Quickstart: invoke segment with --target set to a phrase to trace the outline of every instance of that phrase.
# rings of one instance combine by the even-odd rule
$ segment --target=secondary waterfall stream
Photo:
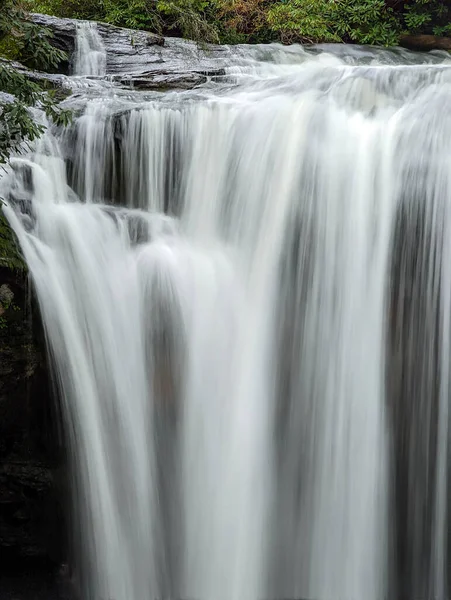
[[[71,100],[78,116],[69,130],[50,129],[28,156],[15,158],[0,182],[7,204],[4,210],[19,239],[36,290],[61,397],[73,475],[73,514],[77,572],[84,599],[147,600],[182,598],[197,600],[260,600],[274,598],[321,600],[446,600],[449,586],[449,389],[451,285],[451,62],[443,56],[359,49],[237,47],[224,73],[193,91],[146,94],[109,86]],[[105,68],[85,57],[94,49],[90,46],[76,60],[85,75],[102,75]]]
[[[76,38],[74,62],[74,71],[75,75],[101,77],[106,75],[106,53],[104,45],[96,27],[95,23],[87,22],[80,22],[77,26],[77,34]]]

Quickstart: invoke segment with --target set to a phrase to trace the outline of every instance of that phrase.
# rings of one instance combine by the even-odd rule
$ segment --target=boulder
[[[411,50],[423,51],[440,50],[451,51],[451,37],[442,37],[431,35],[405,35],[401,37],[400,44],[401,46]]]

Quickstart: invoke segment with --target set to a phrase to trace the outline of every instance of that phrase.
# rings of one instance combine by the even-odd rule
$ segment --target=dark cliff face
[[[48,567],[59,565],[64,559],[64,529],[63,517],[64,489],[64,459],[59,440],[56,411],[52,395],[43,334],[36,306],[32,296],[26,272],[0,265],[0,557],[0,574],[24,564],[37,564]]]

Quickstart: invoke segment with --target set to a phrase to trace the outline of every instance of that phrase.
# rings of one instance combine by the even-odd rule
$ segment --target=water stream
[[[449,390],[451,279],[451,62],[443,56],[339,47],[306,48],[273,46],[235,49],[225,73],[193,91],[148,94],[111,87],[72,101],[78,116],[69,131],[49,130],[29,156],[15,159],[0,185],[8,201],[5,212],[17,234],[35,286],[60,391],[73,473],[74,544],[83,599],[152,600],[165,597],[201,600],[254,600],[277,598],[320,600],[446,600],[449,580]],[[91,27],[80,26],[76,75],[104,75],[105,57]]]
[[[77,25],[76,45],[75,49],[73,70],[75,75],[91,77],[102,77],[106,75],[106,62],[107,58],[104,44],[95,23],[84,21],[80,21]]]

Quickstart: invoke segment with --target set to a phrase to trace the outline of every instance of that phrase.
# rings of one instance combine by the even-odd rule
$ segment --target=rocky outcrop
[[[56,91],[56,100],[62,100],[70,94],[73,88],[69,78],[62,74],[53,74],[29,69],[19,62],[10,60],[0,57],[0,64],[5,65],[12,68],[23,75],[29,80],[42,86],[43,89]],[[0,102],[3,103],[14,101],[14,96],[0,91]]]
[[[132,30],[97,22],[96,26],[105,47],[107,55],[107,75],[117,82],[127,86],[134,85],[140,89],[190,89],[206,81],[207,78],[224,74],[224,68],[231,51],[229,47],[213,45],[203,48],[192,42],[175,38],[165,38],[148,32]],[[64,19],[38,14],[31,14],[34,22],[51,30],[54,36],[53,43],[69,55],[73,55],[75,48],[77,28],[77,21],[72,19]]]
[[[151,55],[151,48],[164,45],[164,38],[160,36],[147,32],[131,30],[97,22],[97,28],[101,36],[107,52],[114,64],[115,60],[114,56],[135,56],[147,53]],[[47,28],[52,31],[54,37],[52,41],[54,45],[68,54],[72,55],[75,49],[75,41],[78,21],[74,19],[59,18],[42,14],[34,13],[29,16],[35,23]]]

